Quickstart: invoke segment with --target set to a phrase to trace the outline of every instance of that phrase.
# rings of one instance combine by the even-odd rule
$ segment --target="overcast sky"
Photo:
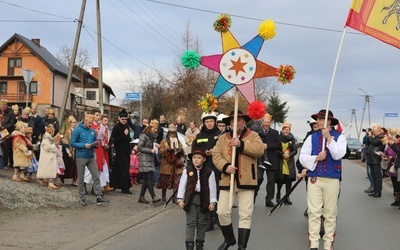
[[[185,50],[180,38],[189,20],[193,35],[198,36],[202,50],[202,55],[218,54],[223,52],[219,34],[213,30],[212,25],[219,13],[229,13],[232,17],[231,31],[240,44],[244,44],[257,35],[258,27],[262,20],[271,19],[276,23],[277,33],[274,39],[265,42],[257,59],[276,67],[282,64],[289,64],[294,66],[297,72],[295,80],[290,84],[279,87],[278,93],[283,101],[287,101],[289,108],[288,121],[292,123],[292,132],[302,138],[309,128],[306,122],[312,114],[327,106],[328,93],[334,66],[351,1],[281,0],[277,1],[267,0],[204,0],[200,1],[164,0],[157,1],[143,0],[102,0],[101,7],[103,46],[103,59],[104,81],[112,87],[117,96],[117,100],[122,100],[129,84],[136,82],[138,73],[142,71],[150,72],[154,69],[161,69],[166,72],[173,68],[179,52]],[[398,67],[400,60],[398,49],[348,28],[344,41],[334,83],[330,106],[335,116],[347,125],[346,134],[356,138],[355,120],[360,128],[366,93],[370,96],[370,122],[383,124],[387,127],[400,128],[400,118],[383,118],[384,113],[399,113],[400,89],[399,85],[400,73]],[[73,45],[77,26],[74,20],[79,18],[82,1],[78,0],[0,0],[0,45],[16,32],[30,39],[41,38],[41,44],[55,55],[62,44]],[[92,66],[97,67],[96,23],[95,0],[87,0],[84,22],[79,47],[88,49],[91,54]],[[367,127],[369,122],[368,104],[364,113],[363,128]],[[355,108],[355,117],[351,114]]]

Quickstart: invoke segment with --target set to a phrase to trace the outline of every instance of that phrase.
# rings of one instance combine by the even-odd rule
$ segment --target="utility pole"
[[[365,98],[363,110],[362,116],[361,120],[360,129],[358,133],[358,139],[360,139],[361,129],[362,129],[364,116],[366,105],[368,102],[368,117],[369,123],[368,127],[371,123],[370,116],[370,98],[371,96],[361,88],[357,88],[360,90],[364,92],[366,94],[362,96],[365,96]]]
[[[98,53],[98,81],[99,101],[99,105],[100,113],[102,114],[104,113],[103,98],[103,78],[102,59],[102,45],[101,26],[100,9],[100,5],[99,1],[101,0],[96,0],[96,4],[97,22],[97,33]]]
[[[70,88],[72,79],[73,70],[76,58],[77,51],[79,43],[80,36],[83,22],[84,12],[85,12],[86,0],[82,0],[82,4],[81,9],[79,20],[77,20],[78,24],[77,29],[74,45],[70,62],[69,69],[66,86],[59,116],[59,121],[61,125],[63,122],[65,109],[66,109],[67,102],[70,91],[69,92]]]
[[[352,109],[352,113],[351,122],[350,130],[351,132],[351,128],[353,123],[353,118],[354,116],[355,127],[356,125],[356,130],[358,138],[359,140],[360,136],[359,132],[358,127],[356,115],[355,109]]]

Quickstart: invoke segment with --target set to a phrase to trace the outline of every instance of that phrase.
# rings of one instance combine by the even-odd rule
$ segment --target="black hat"
[[[226,125],[230,125],[230,121],[234,116],[234,111],[232,110],[229,116],[230,117],[223,118],[222,120]],[[246,122],[246,123],[250,121],[252,119],[247,115],[246,115],[240,110],[238,110],[238,115],[236,116],[244,118]]]
[[[199,154],[203,156],[205,159],[206,157],[206,155],[204,150],[199,148],[198,148],[194,150],[193,151],[193,152],[189,154],[188,153],[188,157],[192,162],[192,156],[195,154]]]
[[[326,112],[326,110],[325,109],[321,109],[317,114],[313,114],[311,117],[315,120],[317,120],[317,118],[325,118]],[[339,123],[338,119],[334,118],[332,111],[329,110],[328,113],[328,119],[331,119],[331,125],[334,126],[338,124]]]
[[[122,109],[120,113],[119,112],[119,117],[128,117],[128,114],[125,109]]]

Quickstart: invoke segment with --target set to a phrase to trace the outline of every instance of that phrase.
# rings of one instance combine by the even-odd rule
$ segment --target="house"
[[[73,72],[82,80],[80,82],[75,84],[76,102],[76,115],[78,119],[82,119],[85,112],[87,112],[94,108],[99,108],[99,89],[98,76],[99,72],[97,67],[92,67],[91,73],[80,67],[75,65]],[[115,99],[115,95],[111,87],[107,84],[103,82],[103,101],[104,113],[110,117],[110,123],[112,123],[116,118],[122,107],[111,105],[110,103],[112,95]]]
[[[63,64],[44,47],[40,43],[40,39],[29,39],[17,33],[0,46],[0,99],[4,99],[8,101],[9,106],[16,104],[23,109],[28,101],[28,107],[33,102],[38,103],[38,113],[43,116],[45,107],[51,107],[55,109],[56,116],[59,117],[65,91],[68,91],[69,94],[65,111],[65,115],[73,115],[79,120],[83,118],[85,113],[91,110],[95,107],[99,108],[98,69],[92,67],[92,74],[78,66],[74,66],[72,81],[69,90],[66,90],[69,70],[67,66]],[[121,109],[121,107],[108,104],[111,100],[110,96],[116,97],[111,87],[103,82],[103,100],[104,112],[110,116],[110,122],[114,121]],[[26,86],[22,72],[23,68],[34,72],[33,78],[29,86],[29,94],[26,93]]]
[[[22,108],[26,106],[27,101],[29,107],[32,102],[38,103],[38,113],[43,116],[43,111],[45,107],[50,107],[54,108],[56,112],[56,116],[59,116],[60,109],[66,90],[69,94],[66,109],[70,113],[74,113],[75,95],[75,84],[81,80],[73,75],[70,87],[67,91],[67,85],[68,67],[55,58],[47,49],[40,44],[40,39],[29,39],[21,35],[16,33],[0,46],[0,98],[8,100],[9,105],[17,104]],[[23,78],[22,69],[32,70],[34,74],[29,87],[29,91],[28,96],[26,90],[27,87]]]

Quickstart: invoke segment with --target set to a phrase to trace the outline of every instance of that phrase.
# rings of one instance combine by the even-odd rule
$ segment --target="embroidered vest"
[[[186,168],[187,178],[187,182],[184,200],[185,206],[184,210],[187,211],[190,207],[189,205],[194,196],[195,192],[196,185],[198,180],[200,180],[200,208],[202,212],[208,212],[208,208],[210,203],[210,191],[208,183],[210,175],[211,175],[212,171],[210,168],[203,166],[200,171],[200,179],[197,175],[197,169],[192,165],[194,164],[189,164]]]
[[[308,171],[308,176],[311,177],[317,177],[315,176],[323,177],[339,179],[340,181],[342,168],[341,160],[334,160],[331,156],[328,148],[325,145],[325,149],[327,153],[327,157],[324,161],[318,162],[314,171]],[[318,155],[318,153],[322,151],[322,141],[323,137],[321,131],[312,134],[312,150],[311,155]],[[330,130],[330,135],[333,136],[333,140],[337,141],[337,140],[340,135],[340,133],[334,130]]]

